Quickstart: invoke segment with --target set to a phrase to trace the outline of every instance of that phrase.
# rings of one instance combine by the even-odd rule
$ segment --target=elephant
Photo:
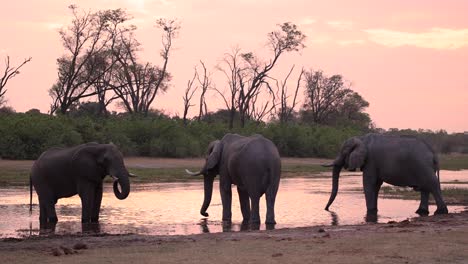
[[[439,163],[438,158],[431,146],[424,141],[412,136],[399,136],[370,133],[362,136],[352,137],[345,141],[342,146],[339,154],[332,163],[324,166],[329,167],[333,167],[332,184],[332,192],[325,209],[327,211],[337,195],[339,177],[341,169],[344,168],[350,171],[354,171],[359,168],[363,173],[363,186],[365,197],[368,216],[377,214],[377,200],[379,191],[383,182],[396,186],[407,186],[421,192],[421,201],[416,213],[420,215],[429,215],[428,205],[429,195],[431,193],[436,201],[437,207],[435,214],[444,214],[448,213],[447,207],[442,197],[439,179]]]
[[[66,197],[70,197],[78,194],[81,200],[82,208],[82,215],[81,219],[82,223],[98,223],[103,190],[103,181],[106,175],[112,175],[114,178],[113,188],[115,196],[119,199],[125,199],[129,195],[130,189],[130,184],[129,177],[134,175],[130,174],[125,167],[122,154],[114,144],[100,144],[92,142],[68,148],[51,148],[42,153],[32,166],[30,177],[30,212],[32,209],[32,198],[33,186],[36,191],[39,200],[40,214],[39,219],[41,226],[57,223],[58,220],[55,209],[55,205],[58,199]]]
[[[223,209],[222,210],[222,217],[223,223],[231,224],[232,184],[237,185],[237,190],[239,197],[240,205],[243,218],[242,225],[249,224],[255,226],[260,224],[259,205],[259,201],[262,195],[265,194],[267,207],[266,218],[265,224],[272,225],[276,224],[275,218],[274,207],[277,192],[279,187],[281,170],[281,161],[279,153],[274,143],[262,136],[257,134],[247,137],[235,134],[227,134],[220,140],[216,140],[211,142],[208,147],[208,154],[205,164],[199,172],[185,171],[192,176],[204,175],[204,200],[200,212],[202,216],[208,217],[207,210],[211,201],[214,177],[219,174],[219,186]]]

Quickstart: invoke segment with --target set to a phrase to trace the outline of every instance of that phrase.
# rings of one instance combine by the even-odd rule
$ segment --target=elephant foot
[[[266,230],[274,230],[275,229],[275,225],[277,224],[272,224],[266,223]]]
[[[439,208],[436,210],[434,214],[436,215],[441,214],[448,214],[448,210],[447,207],[442,207],[444,208]]]
[[[248,223],[242,223],[240,227],[240,231],[246,231],[250,230],[250,224]]]
[[[429,214],[429,213],[428,209],[424,208],[419,208],[415,213],[421,216],[428,216]]]
[[[273,219],[274,220],[269,219],[271,220],[266,220],[265,224],[270,225],[275,225],[276,223],[277,222]]]
[[[365,217],[366,224],[367,223],[377,223],[378,221],[378,219],[377,210],[369,211],[369,209]]]
[[[260,219],[251,219],[250,222],[250,224],[256,224],[260,225]]]
[[[46,223],[40,223],[40,235],[44,235],[53,234],[55,231],[56,223],[50,222]]]
[[[259,230],[260,228],[260,222],[255,223],[251,222],[253,223],[250,223],[250,230]]]
[[[227,219],[222,219],[222,223],[223,227],[225,225],[231,225],[232,223],[231,219],[225,220]]]
[[[100,227],[99,223],[82,223],[82,232],[85,233],[100,233]]]

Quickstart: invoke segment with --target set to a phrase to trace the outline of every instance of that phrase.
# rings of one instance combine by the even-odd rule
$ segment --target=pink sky
[[[223,89],[222,74],[214,69],[226,51],[237,45],[247,51],[263,51],[267,33],[275,29],[276,24],[288,21],[295,23],[308,36],[305,49],[299,53],[285,55],[280,61],[274,77],[282,79],[291,65],[322,70],[329,74],[341,74],[353,84],[353,89],[361,94],[371,104],[367,111],[377,126],[383,128],[444,129],[450,132],[468,132],[468,1],[454,0],[443,1],[403,0],[382,1],[366,0],[357,1],[243,0],[238,1],[222,0],[91,0],[70,1],[54,0],[15,0],[2,3],[0,11],[0,70],[4,69],[3,61],[8,53],[13,64],[19,64],[25,57],[33,56],[32,61],[24,67],[20,74],[8,83],[6,96],[10,105],[20,112],[35,108],[47,113],[51,100],[47,91],[56,80],[56,59],[64,52],[56,29],[69,23],[71,16],[66,6],[75,2],[80,8],[93,10],[117,8],[125,8],[134,18],[131,22],[138,27],[137,36],[144,49],[140,55],[142,60],[159,64],[160,35],[153,23],[159,17],[180,19],[182,28],[169,62],[169,70],[175,77],[167,93],[156,98],[153,107],[166,110],[170,114],[182,114],[182,95],[188,79],[192,77],[194,66],[202,59],[208,66],[219,89]],[[213,92],[208,99],[208,106],[211,111],[223,106],[220,99]],[[196,114],[196,107],[191,109],[191,115]]]

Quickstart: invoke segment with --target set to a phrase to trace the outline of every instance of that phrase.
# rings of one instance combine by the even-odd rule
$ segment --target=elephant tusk
[[[111,174],[111,176],[114,180],[114,182],[119,180],[116,176],[112,176]]]
[[[138,177],[138,176],[132,173],[129,173],[129,177]]]
[[[189,175],[193,176],[197,176],[203,174],[199,171],[200,172],[192,172],[187,169],[185,169],[185,172]]]

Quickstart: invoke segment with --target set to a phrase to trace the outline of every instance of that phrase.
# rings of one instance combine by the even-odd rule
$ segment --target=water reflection
[[[59,221],[55,226],[41,230],[38,221],[39,209],[37,205],[37,195],[33,197],[33,214],[29,217],[29,188],[0,188],[0,210],[2,217],[0,224],[0,237],[19,237],[43,234],[55,234],[102,233],[119,234],[132,233],[154,235],[175,235],[223,232],[233,232],[256,229],[266,229],[321,225],[336,225],[359,224],[370,220],[377,222],[399,221],[417,216],[414,212],[418,207],[420,201],[385,199],[379,196],[379,214],[373,218],[366,216],[365,200],[362,191],[362,179],[360,175],[344,173],[340,179],[340,190],[329,212],[323,209],[330,196],[331,178],[312,179],[308,178],[283,179],[277,196],[275,209],[277,226],[261,224],[254,226],[242,225],[242,215],[237,197],[233,194],[232,213],[232,222],[227,225],[222,221],[222,207],[219,192],[213,192],[212,204],[208,210],[210,214],[209,218],[200,217],[199,209],[203,199],[203,183],[199,182],[132,185],[132,194],[125,200],[117,200],[114,196],[110,185],[105,187],[102,204],[99,225],[81,225],[81,203],[78,196],[59,200],[56,207]],[[468,170],[463,173],[443,171],[444,181],[455,180],[468,181]],[[260,204],[260,219],[265,222],[266,206],[263,197]],[[449,206],[449,212],[461,211],[463,207]],[[435,205],[430,205],[431,215],[435,210]],[[214,188],[219,188],[216,181]],[[456,186],[462,188],[462,184]]]
[[[102,233],[101,231],[101,227],[100,223],[81,223],[81,233],[84,234],[98,234]],[[41,236],[44,236],[55,235],[56,231],[57,223],[47,223],[45,224],[40,224],[39,232],[37,233]],[[74,230],[75,228],[74,227],[75,223],[69,222],[63,222],[65,223],[61,223],[61,229],[70,230]],[[37,232],[34,230],[32,226],[32,222],[30,222],[29,235],[30,236]]]
[[[205,218],[201,220],[200,224],[201,228],[201,232],[204,233],[210,233],[209,227],[208,226],[208,222],[206,218]]]
[[[230,232],[243,231],[260,230],[262,225],[260,224],[254,224],[242,223],[242,222],[238,224],[237,223],[233,223],[230,221],[223,221],[221,224],[222,228],[222,232]],[[216,227],[218,223],[210,222],[212,223],[209,222],[207,218],[204,218],[200,220],[199,224],[201,228],[201,230],[200,228],[201,233],[210,233],[210,223],[211,225],[212,227]],[[275,229],[275,224],[265,224],[265,229],[267,230],[271,230]]]
[[[339,220],[338,216],[335,212],[331,211],[329,211],[331,218],[331,225],[335,226],[339,225]]]

